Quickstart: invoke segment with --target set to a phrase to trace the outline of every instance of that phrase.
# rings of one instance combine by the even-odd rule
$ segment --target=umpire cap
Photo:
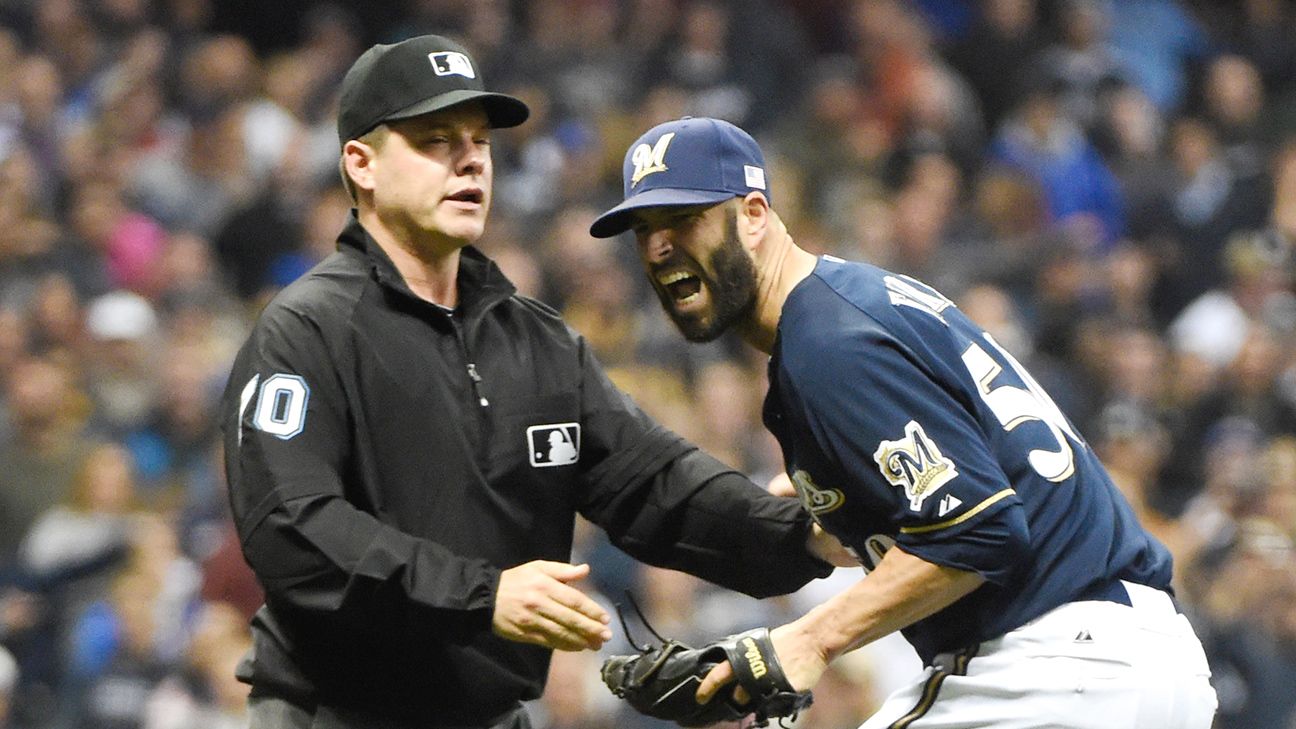
[[[516,127],[527,119],[530,110],[521,100],[508,95],[486,91],[479,69],[463,46],[441,36],[422,35],[393,44],[377,44],[365,51],[354,63],[343,78],[337,123],[340,144],[357,138],[384,122],[406,119],[473,101],[481,102],[492,128]]]
[[[623,166],[624,201],[600,215],[591,225],[590,232],[593,237],[606,238],[619,234],[631,227],[634,211],[644,208],[712,204],[758,191],[771,198],[765,170],[766,164],[759,145],[749,134],[733,124],[719,119],[686,117],[661,124],[644,133],[627,151]]]

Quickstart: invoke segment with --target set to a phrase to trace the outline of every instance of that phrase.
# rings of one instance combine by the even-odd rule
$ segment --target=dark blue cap
[[[770,197],[763,154],[754,139],[740,128],[719,119],[686,117],[658,125],[641,136],[628,150],[623,167],[624,200],[597,218],[589,229],[595,238],[608,238],[626,230],[631,226],[632,211],[648,207],[704,205],[717,203],[758,190]]]

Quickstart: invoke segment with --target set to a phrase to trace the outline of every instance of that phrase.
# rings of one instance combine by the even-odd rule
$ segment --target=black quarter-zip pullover
[[[518,295],[494,264],[470,246],[462,251],[458,279],[460,306],[453,314],[414,295],[380,248],[354,218],[339,237],[339,250],[281,293],[266,307],[236,360],[222,405],[230,499],[245,555],[267,591],[266,604],[253,620],[254,649],[239,673],[255,690],[360,716],[382,717],[394,726],[480,726],[542,692],[550,650],[497,638],[490,627],[500,571],[536,559],[569,561],[576,513],[606,529],[614,543],[644,562],[687,571],[756,597],[789,592],[830,569],[803,550],[810,522],[795,500],[774,497],[649,419],[610,383],[585,342],[545,305]]]

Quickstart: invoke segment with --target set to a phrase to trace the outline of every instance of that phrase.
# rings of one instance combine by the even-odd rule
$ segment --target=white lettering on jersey
[[[646,176],[653,173],[667,170],[664,159],[667,149],[676,133],[670,132],[660,137],[654,145],[650,146],[646,143],[642,143],[633,150],[631,157],[634,169],[631,179],[631,187],[635,185]]]
[[[883,278],[891,304],[895,306],[909,306],[932,316],[944,324],[949,325],[942,315],[942,311],[954,305],[951,301],[934,290],[907,276],[888,275]]]
[[[238,411],[236,417],[237,444],[241,446],[241,441],[243,436],[242,419],[255,392],[259,379],[259,374],[253,376],[244,387],[240,394],[240,402]]]
[[[1036,449],[1030,451],[1027,458],[1030,465],[1041,477],[1053,482],[1060,482],[1070,477],[1074,471],[1074,454],[1068,439],[1083,446],[1083,441],[1074,431],[1058,407],[1042,388],[1021,365],[988,334],[983,337],[1004,359],[1025,385],[1025,389],[1010,385],[992,386],[993,381],[1004,370],[986,350],[973,341],[961,356],[965,365],[976,383],[982,398],[1006,431],[1011,431],[1025,422],[1038,421],[1046,425],[1056,445],[1056,450]]]
[[[261,384],[255,412],[251,422],[257,429],[285,440],[290,439],[303,431],[309,397],[309,388],[302,377],[290,374],[278,373],[265,379]]]
[[[882,441],[873,456],[885,478],[893,485],[902,487],[913,511],[920,511],[924,501],[958,475],[953,461],[943,456],[937,445],[925,432],[918,422],[912,419],[905,427],[905,437],[894,441]]]

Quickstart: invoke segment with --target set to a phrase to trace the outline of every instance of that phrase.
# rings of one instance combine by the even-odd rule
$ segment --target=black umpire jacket
[[[652,421],[611,384],[585,344],[549,307],[519,295],[491,261],[470,247],[462,252],[458,279],[460,307],[452,314],[414,295],[381,249],[354,218],[339,237],[339,250],[277,296],[265,309],[235,363],[222,405],[230,499],[245,555],[267,592],[266,604],[253,620],[254,648],[239,673],[258,692],[359,717],[342,725],[404,724],[481,726],[542,692],[551,651],[505,640],[491,633],[493,601],[501,570],[535,559],[569,561],[576,512],[607,530],[613,542],[640,560],[689,572],[756,597],[789,592],[831,569],[803,550],[810,522],[795,500],[774,497]]]

